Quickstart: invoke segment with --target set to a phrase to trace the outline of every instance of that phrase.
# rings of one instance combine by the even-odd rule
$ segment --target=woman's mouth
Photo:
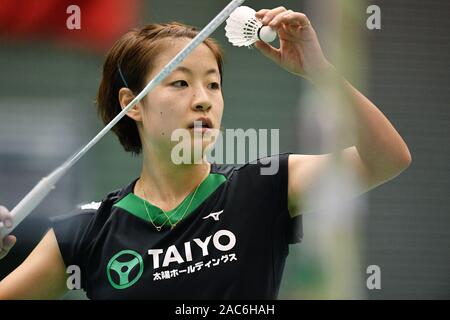
[[[212,129],[212,123],[210,119],[206,118],[200,118],[196,120],[189,126],[189,129],[191,129],[196,132],[206,132]]]

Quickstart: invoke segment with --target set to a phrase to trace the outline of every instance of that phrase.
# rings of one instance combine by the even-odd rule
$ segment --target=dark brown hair
[[[97,96],[98,113],[105,125],[122,111],[119,100],[119,90],[123,87],[128,87],[136,96],[145,86],[146,77],[151,70],[156,56],[165,49],[163,39],[174,38],[194,38],[198,33],[195,27],[175,22],[164,24],[151,24],[139,29],[133,29],[121,37],[110,50],[103,65],[103,72]],[[135,121],[125,115],[112,129],[117,136],[125,151],[138,154],[143,150],[137,127]],[[222,79],[223,52],[217,42],[210,37],[204,42],[214,54],[217,62],[221,78]],[[120,76],[119,67],[124,77]]]

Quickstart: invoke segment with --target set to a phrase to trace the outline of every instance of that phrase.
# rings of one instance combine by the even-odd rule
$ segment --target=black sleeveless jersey
[[[90,299],[273,299],[277,297],[289,244],[301,241],[302,233],[301,215],[291,219],[288,210],[288,153],[270,157],[270,165],[260,160],[241,165],[223,165],[211,164],[210,176],[199,186],[197,200],[193,202],[190,211],[173,230],[168,224],[158,231],[150,221],[142,200],[132,193],[137,179],[122,189],[108,194],[102,202],[84,205],[68,215],[53,217],[51,221],[65,265],[77,265],[81,272],[81,285]],[[261,170],[275,164],[279,167],[274,175],[263,175]]]

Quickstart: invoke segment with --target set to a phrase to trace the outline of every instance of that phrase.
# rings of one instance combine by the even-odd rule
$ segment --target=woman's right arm
[[[19,266],[0,282],[0,300],[25,299],[57,299],[63,296],[68,290],[66,282],[68,275],[66,272],[66,267],[60,252],[58,244],[53,229],[50,229],[40,242],[20,266]]]

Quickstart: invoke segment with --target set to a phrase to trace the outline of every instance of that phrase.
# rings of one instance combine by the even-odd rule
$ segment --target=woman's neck
[[[207,161],[200,164],[185,164],[177,165],[172,162],[170,158],[158,157],[144,152],[142,169],[139,181],[136,184],[134,192],[136,195],[149,201],[153,204],[166,211],[173,209],[209,175],[210,171],[210,165]]]

